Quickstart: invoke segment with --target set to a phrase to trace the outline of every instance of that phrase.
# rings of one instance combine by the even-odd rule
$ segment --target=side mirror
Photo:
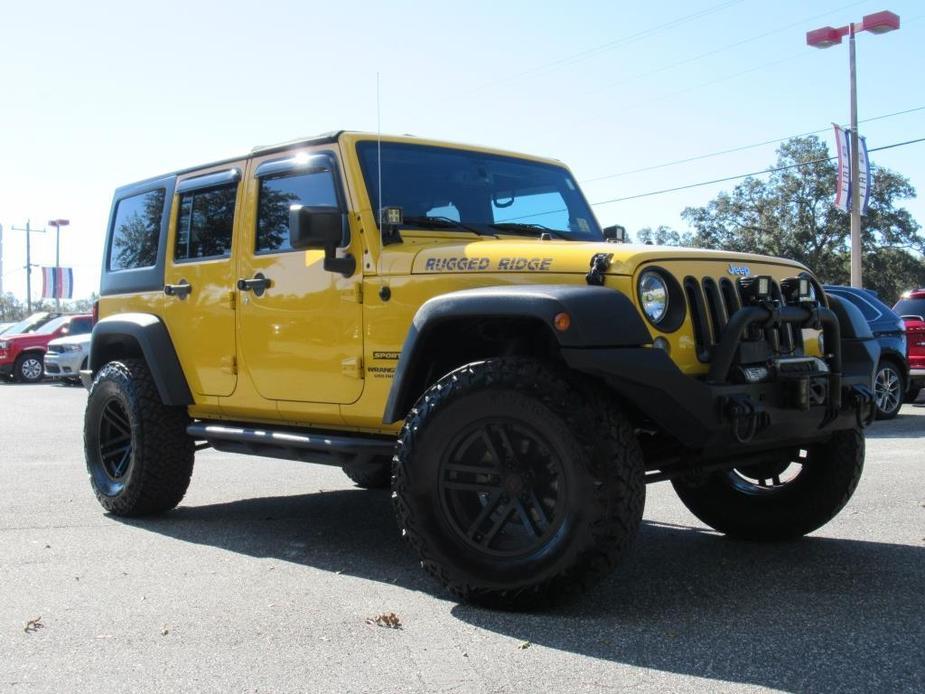
[[[347,278],[355,273],[356,260],[348,253],[341,257],[336,256],[338,246],[343,242],[346,225],[346,216],[337,207],[292,205],[290,209],[289,224],[289,237],[291,247],[295,249],[321,249],[325,250],[324,269],[331,272],[338,272]]]
[[[605,241],[617,243],[625,243],[627,236],[625,227],[620,225],[614,225],[603,229],[603,236]]]

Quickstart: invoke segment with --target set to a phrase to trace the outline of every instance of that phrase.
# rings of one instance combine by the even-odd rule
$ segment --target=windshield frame
[[[511,162],[521,166],[533,166],[558,173],[570,188],[569,193],[577,204],[584,207],[589,230],[576,231],[551,227],[543,229],[541,224],[533,224],[531,220],[546,214],[571,210],[567,207],[529,215],[530,218],[503,220],[491,222],[471,220],[460,215],[460,220],[450,220],[457,228],[452,228],[449,224],[431,227],[421,224],[398,225],[400,229],[410,231],[432,231],[456,233],[472,233],[492,237],[508,235],[517,237],[534,236],[530,232],[532,227],[537,238],[546,232],[556,238],[570,241],[595,242],[604,241],[603,230],[591,206],[570,170],[565,165],[510,154],[437,144],[411,142],[400,140],[388,140],[381,143],[381,148],[417,148],[434,152],[443,152]],[[355,153],[377,228],[380,221],[375,213],[379,194],[378,173],[376,166],[378,143],[375,139],[366,139],[355,142]],[[521,229],[504,228],[504,224],[523,221]],[[369,149],[373,149],[372,156],[368,157]],[[563,196],[564,205],[570,204]]]
[[[25,334],[32,334],[41,327],[55,318],[55,314],[51,312],[36,312],[17,322],[9,326],[2,334],[9,336]]]

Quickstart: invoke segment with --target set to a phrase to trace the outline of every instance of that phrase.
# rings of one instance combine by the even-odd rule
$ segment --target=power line
[[[638,194],[589,203],[593,206],[597,206],[647,197],[725,182],[807,166],[818,163],[830,162],[838,157],[827,157],[804,162],[721,178]],[[869,152],[881,151],[909,145],[925,141],[925,137],[915,139],[870,149]]]
[[[638,74],[632,77],[607,84],[590,91],[589,94],[594,93],[656,74],[712,56],[717,54],[788,30],[808,23],[815,20],[850,8],[864,3],[867,0],[860,0],[800,20],[726,45],[655,69],[647,72]]]
[[[609,42],[545,63],[533,67],[504,79],[486,83],[472,90],[472,92],[477,92],[494,85],[508,83],[512,81],[556,68],[562,65],[578,62],[592,55],[651,36],[665,30],[670,29],[723,10],[734,5],[744,2],[746,0],[726,0],[726,1],[638,32],[624,36]]]
[[[777,143],[796,137],[802,137],[827,132],[832,126],[821,129],[788,136],[735,147],[654,165],[581,180],[580,183],[590,183],[637,173],[641,173],[700,160],[706,159]],[[925,105],[917,107],[860,120],[859,123],[866,123],[915,112],[925,110]]]

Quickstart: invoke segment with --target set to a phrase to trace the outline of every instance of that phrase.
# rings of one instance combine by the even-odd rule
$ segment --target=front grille
[[[51,373],[60,373],[60,369],[57,365],[51,364],[45,364],[45,368],[46,372]]]
[[[725,277],[716,280],[712,277],[704,277],[699,280],[692,276],[686,276],[683,284],[690,311],[697,356],[701,362],[709,362],[714,348],[720,341],[731,316],[742,306],[742,300],[738,285]],[[798,347],[802,347],[802,335],[788,324],[783,326],[765,329],[764,336],[775,355],[786,355],[794,353]],[[772,285],[772,297],[779,302],[784,303],[779,283],[774,281]]]
[[[63,345],[49,345],[48,347],[48,351],[56,353],[62,353],[65,351]]]

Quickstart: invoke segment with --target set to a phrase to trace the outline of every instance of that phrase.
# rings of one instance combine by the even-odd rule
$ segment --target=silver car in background
[[[80,385],[80,370],[87,368],[91,334],[85,333],[76,335],[70,335],[50,341],[44,357],[44,370],[46,378],[61,379],[68,383]]]

